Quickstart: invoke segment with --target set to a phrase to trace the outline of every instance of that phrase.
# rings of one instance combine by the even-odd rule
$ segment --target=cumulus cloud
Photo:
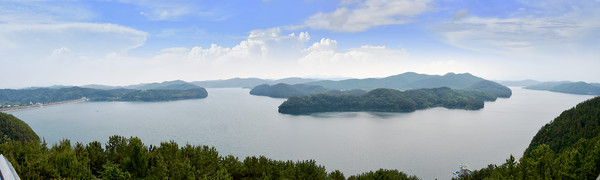
[[[357,32],[364,31],[373,27],[387,25],[408,23],[412,20],[414,16],[421,14],[429,10],[429,0],[366,0],[366,1],[358,3],[354,1],[343,1],[341,5],[346,5],[328,13],[321,12],[311,16],[303,23],[307,26],[313,29],[322,29],[340,32]],[[346,6],[351,4],[355,6]]]
[[[61,47],[61,48],[53,50],[51,55],[49,55],[53,58],[58,58],[67,57],[71,55],[71,51],[70,49],[65,47]]]

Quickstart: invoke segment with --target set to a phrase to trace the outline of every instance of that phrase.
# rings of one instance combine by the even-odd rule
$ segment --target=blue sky
[[[561,1],[557,0],[538,1],[532,0],[484,1],[438,0],[283,0],[193,1],[183,0],[161,1],[129,0],[74,0],[56,1],[34,0],[0,0],[0,63],[3,69],[0,79],[0,88],[16,88],[29,86],[102,84],[123,85],[179,79],[189,81],[223,79],[239,77],[277,78],[292,77],[383,77],[411,71],[428,74],[439,74],[468,72],[484,78],[498,80],[520,80],[525,79],[600,82],[600,10],[600,0]]]

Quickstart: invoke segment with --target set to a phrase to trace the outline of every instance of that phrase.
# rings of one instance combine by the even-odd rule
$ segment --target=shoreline
[[[84,97],[82,98],[73,100],[54,102],[52,103],[40,104],[25,106],[14,107],[8,108],[4,108],[0,109],[0,112],[10,112],[15,111],[32,109],[41,108],[48,106],[52,106],[56,105],[67,104],[85,102],[91,100],[88,98]]]

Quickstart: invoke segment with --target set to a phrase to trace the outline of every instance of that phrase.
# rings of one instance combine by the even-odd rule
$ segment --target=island
[[[529,86],[523,87],[526,89],[537,90],[541,90],[555,92],[584,95],[600,95],[600,84],[596,83],[577,82],[563,81],[556,82],[545,82]]]
[[[441,88],[421,89],[403,91],[381,88],[373,90],[363,95],[342,95],[320,94],[305,96],[295,96],[289,98],[279,106],[278,111],[285,114],[302,114],[318,112],[343,111],[372,111],[395,112],[411,112],[420,109],[424,109],[432,107],[443,107],[455,109],[477,110],[484,107],[484,101],[488,101],[495,100],[496,97],[492,94],[479,91],[459,90],[454,90],[447,87],[441,87]]]
[[[436,75],[419,74],[412,72],[408,72],[402,74],[381,78],[353,79],[341,80],[342,81],[325,80],[309,82],[302,84],[293,84],[293,85],[282,83],[273,85],[265,84],[257,86],[250,91],[251,95],[265,96],[277,98],[288,98],[294,96],[304,96],[318,94],[352,94],[359,95],[378,88],[383,88],[401,90],[409,90],[425,88],[431,88],[448,87],[452,89],[479,91],[489,93],[497,97],[508,98],[512,95],[511,89],[498,83],[481,78],[468,73],[458,74],[452,73],[448,73],[442,76]]]
[[[115,87],[95,85],[97,87],[102,87],[105,89],[98,89],[73,86],[58,86],[43,88],[9,89],[0,89],[0,111],[7,111],[10,109],[23,109],[23,107],[40,107],[45,105],[58,104],[70,102],[79,102],[82,98],[86,101],[142,101],[146,102],[161,101],[165,101],[206,98],[208,94],[205,88],[181,81],[167,81],[162,83],[158,83],[144,84],[133,87],[123,88],[125,87]],[[137,88],[135,89],[127,89],[129,88]]]

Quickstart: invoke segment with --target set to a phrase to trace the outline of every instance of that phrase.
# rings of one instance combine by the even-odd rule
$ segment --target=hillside
[[[543,90],[547,91],[565,93],[571,94],[590,95],[600,95],[600,87],[595,83],[591,83],[591,84],[584,82],[576,82],[563,81],[559,82],[546,82],[530,86],[525,87],[525,89],[539,90]]]
[[[442,76],[436,75],[432,75],[420,74],[412,72],[408,72],[402,74],[381,78],[355,79],[350,79],[338,81],[320,81],[305,83],[309,85],[318,85],[328,89],[337,89],[341,90],[354,89],[372,90],[378,88],[384,88],[402,90],[428,88],[448,87],[454,89],[461,89],[478,90],[488,92],[494,94],[499,97],[509,97],[512,93],[510,89],[497,83],[489,81],[479,77],[466,73],[462,74],[448,73]],[[476,85],[473,85],[481,81],[487,81]]]
[[[321,86],[315,85],[297,84],[293,85],[282,83],[271,85],[265,84],[254,87],[250,92],[251,95],[265,96],[277,98],[288,98],[294,96],[306,96],[316,94],[333,94],[337,95],[350,94],[358,95],[366,93],[366,91],[357,89],[351,90],[343,90],[345,91],[337,90],[332,90],[324,88]]]
[[[80,99],[84,97],[88,98],[93,101],[162,101],[173,100],[190,99],[203,98],[207,97],[207,91],[203,88],[197,88],[181,90],[179,89],[159,89],[143,90],[121,89],[104,90],[76,87],[69,87],[71,88],[52,89],[48,88],[26,89],[0,89],[0,105],[15,105],[24,106],[39,103],[45,104],[48,103]],[[166,88],[173,87],[182,88],[186,85],[180,86],[178,84],[173,86],[163,86]]]
[[[363,95],[335,95],[321,94],[299,97],[290,97],[279,106],[279,112],[289,114],[300,114],[316,112],[345,111],[374,111],[397,112],[410,112],[420,109],[424,109],[432,107],[442,107],[460,109],[474,110],[483,108],[485,102],[477,96],[470,93],[474,91],[453,90],[446,87],[441,88],[427,89],[422,89],[402,91],[381,88],[373,90]],[[481,92],[475,92],[476,94]]]
[[[499,84],[498,83],[486,80],[482,80],[472,84],[462,89],[467,90],[475,90],[490,93],[495,95],[498,97],[507,98],[511,96],[512,92],[509,88]]]
[[[529,154],[531,150],[543,144],[547,144],[552,151],[559,152],[576,143],[581,139],[591,139],[600,136],[600,96],[581,103],[573,108],[563,112],[551,122],[543,126],[534,137],[526,151],[525,154]]]
[[[512,155],[501,165],[490,164],[488,167],[477,170],[468,175],[461,176],[461,179],[595,179],[600,178],[600,96],[583,102],[575,107],[563,112],[551,122],[543,126],[533,138],[529,146],[524,153],[523,157],[517,161]]]
[[[32,130],[28,124],[12,115],[0,112],[0,143],[3,143],[11,141],[34,142],[36,142],[40,140],[37,134]]]
[[[222,80],[197,81],[191,82],[191,83],[202,87],[211,88],[230,88],[234,87],[251,88],[264,84],[272,85],[281,83],[290,84],[299,84],[311,82],[316,81],[315,79],[310,79],[294,77],[290,77],[292,78],[287,78],[275,80],[262,79],[256,78],[237,78]]]
[[[193,88],[195,89],[177,90],[160,89],[142,90],[138,90],[133,92],[127,93],[113,100],[120,101],[143,101],[147,102],[154,101],[169,101],[176,100],[195,99],[206,98],[208,95],[207,91],[203,88]]]
[[[191,89],[200,88],[201,87],[181,80],[176,80],[174,81],[165,81],[161,83],[155,83],[145,84],[138,87],[133,88],[135,89],[142,90],[187,90]]]

